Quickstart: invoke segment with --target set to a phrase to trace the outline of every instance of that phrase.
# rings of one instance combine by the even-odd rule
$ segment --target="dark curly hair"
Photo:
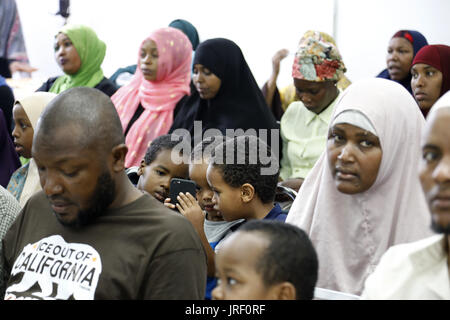
[[[191,155],[191,161],[207,159],[211,158],[212,155],[215,148],[216,147],[224,142],[225,142],[232,139],[228,137],[223,135],[218,135],[216,136],[210,136],[205,138],[193,148]]]
[[[181,136],[171,134],[167,134],[158,137],[153,140],[148,148],[144,157],[144,161],[146,165],[151,164],[156,158],[159,153],[163,150],[172,150],[176,146],[181,143],[183,143],[183,137]]]
[[[214,150],[210,160],[210,164],[219,169],[225,182],[232,187],[237,188],[246,183],[251,184],[254,188],[257,195],[263,203],[269,203],[274,201],[279,174],[279,166],[278,161],[272,154],[269,146],[256,136],[250,135],[242,135],[226,141],[218,145]]]
[[[267,286],[273,285],[287,281],[294,285],[296,292],[296,300],[311,300],[314,296],[314,290],[318,276],[318,259],[316,251],[311,241],[306,233],[299,228],[293,225],[274,220],[250,220],[241,226],[237,232],[257,232],[268,238],[269,244],[260,257],[255,267],[256,271],[262,275],[263,282]]]

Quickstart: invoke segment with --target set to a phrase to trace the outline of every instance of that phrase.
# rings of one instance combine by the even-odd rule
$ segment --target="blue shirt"
[[[281,208],[281,207],[277,202],[274,207],[272,209],[263,219],[266,220],[276,220],[280,221],[285,222],[287,215]]]

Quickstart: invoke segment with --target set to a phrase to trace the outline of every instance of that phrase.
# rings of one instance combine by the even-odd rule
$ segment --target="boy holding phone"
[[[183,192],[177,196],[178,200],[176,205],[172,204],[170,199],[166,199],[165,205],[173,209],[177,208],[193,225],[199,235],[208,258],[208,274],[205,299],[211,299],[211,291],[216,285],[214,256],[216,247],[221,241],[245,220],[225,221],[221,213],[215,207],[215,203],[213,199],[214,194],[207,183],[206,174],[209,160],[212,152],[216,146],[224,142],[227,138],[223,136],[214,136],[206,138],[195,147],[191,154],[191,162],[189,165],[189,177],[196,185],[197,189],[195,194]]]
[[[138,170],[139,180],[137,184],[137,188],[150,194],[158,200],[163,203],[165,199],[169,197],[170,187],[170,183],[173,178],[186,179],[188,178],[188,164],[184,163],[178,164],[173,161],[171,155],[174,148],[176,146],[183,141],[183,137],[167,134],[154,139],[149,146]]]

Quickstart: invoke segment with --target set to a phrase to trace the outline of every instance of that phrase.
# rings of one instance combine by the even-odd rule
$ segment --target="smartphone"
[[[181,191],[183,193],[187,193],[189,192],[195,199],[196,195],[196,184],[194,181],[190,180],[175,178],[173,178],[170,183],[170,190],[169,195],[172,204],[177,204],[178,202],[177,197]]]

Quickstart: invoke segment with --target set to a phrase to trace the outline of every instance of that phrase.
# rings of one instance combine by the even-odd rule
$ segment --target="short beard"
[[[439,224],[434,221],[432,221],[431,224],[431,228],[434,232],[439,234],[443,234],[447,236],[450,235],[450,224],[448,224],[445,226],[443,226]]]
[[[97,181],[97,184],[92,197],[90,201],[91,206],[84,210],[80,210],[75,220],[68,223],[61,223],[70,227],[80,228],[90,224],[105,212],[109,206],[115,198],[115,183],[112,178],[109,172],[105,171],[104,173],[100,175]]]

